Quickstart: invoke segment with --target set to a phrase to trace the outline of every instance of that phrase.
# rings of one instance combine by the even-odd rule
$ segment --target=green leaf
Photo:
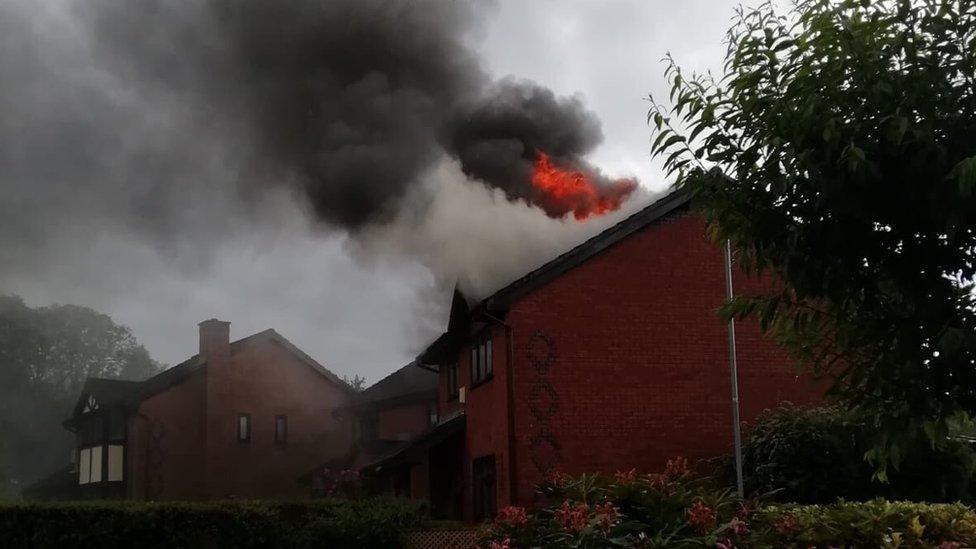
[[[972,156],[962,160],[952,168],[949,174],[949,178],[955,181],[961,194],[967,197],[973,196],[976,185],[976,156]]]

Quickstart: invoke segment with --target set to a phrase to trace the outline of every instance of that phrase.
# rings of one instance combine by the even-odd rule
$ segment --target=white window
[[[108,463],[107,480],[111,482],[114,481],[123,481],[124,472],[124,445],[108,445]]]
[[[91,460],[90,471],[91,473],[90,482],[102,482],[102,446],[91,447]]]
[[[237,435],[238,441],[244,443],[249,442],[251,437],[250,426],[250,414],[238,414]]]
[[[79,454],[79,484],[86,484],[90,482],[90,460],[91,448],[83,448]]]
[[[103,468],[102,464],[103,454],[103,446],[93,446],[95,447],[82,448],[79,452],[79,484],[84,484],[100,482],[103,480]],[[122,460],[123,450],[123,445],[114,445],[108,449],[109,467],[109,476],[108,480],[122,480],[122,470],[123,464]],[[113,459],[117,460],[115,466],[117,470],[113,470]],[[114,472],[119,478],[112,478]]]

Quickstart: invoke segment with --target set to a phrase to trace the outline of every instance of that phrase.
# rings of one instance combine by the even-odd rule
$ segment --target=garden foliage
[[[730,240],[739,265],[750,272],[774,274],[784,285],[772,295],[741,295],[725,309],[729,315],[754,317],[804,364],[833,382],[832,392],[849,404],[871,412],[875,442],[868,455],[881,479],[921,437],[939,445],[947,439],[953,417],[976,412],[976,118],[976,3],[969,0],[800,0],[794,3],[769,2],[739,12],[727,37],[728,51],[721,76],[687,74],[672,62],[665,73],[672,86],[668,108],[654,102],[648,117],[653,126],[652,151],[702,208],[718,241]]]
[[[688,471],[685,460],[671,460],[663,473],[641,474],[635,471],[619,472],[612,477],[596,475],[573,477],[556,474],[539,488],[551,504],[534,511],[511,507],[501,510],[496,520],[485,532],[484,547],[491,549],[542,548],[596,548],[613,547],[636,548],[824,548],[833,547],[958,549],[976,544],[976,514],[963,504],[929,504],[875,500],[862,503],[839,502],[831,505],[769,505],[763,498],[740,501],[732,492]]]
[[[105,549],[141,547],[192,548],[257,548],[274,547],[297,548],[383,548],[399,546],[404,532],[422,525],[426,518],[424,505],[413,501],[381,498],[358,500],[325,500],[305,502],[140,503],[116,502],[84,502],[56,504],[0,505],[0,539],[4,548],[71,548],[94,547]]]
[[[774,492],[773,497],[779,501],[806,503],[829,503],[841,498],[858,501],[882,497],[888,499],[935,502],[974,501],[973,480],[976,470],[976,454],[967,442],[951,439],[935,449],[926,441],[917,439],[915,445],[906,449],[899,467],[888,471],[888,483],[872,479],[873,469],[862,457],[871,449],[872,435],[870,419],[838,407],[804,408],[786,405],[763,413],[749,428],[743,449],[746,490],[751,493]]]

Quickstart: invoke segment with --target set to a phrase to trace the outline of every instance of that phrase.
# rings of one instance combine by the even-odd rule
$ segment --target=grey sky
[[[403,214],[392,224],[349,238],[344,231],[309,227],[299,200],[283,188],[267,192],[259,201],[226,209],[224,189],[216,184],[189,194],[186,202],[165,205],[177,211],[162,228],[132,230],[132,220],[100,215],[117,201],[133,201],[122,187],[112,196],[89,197],[85,188],[64,180],[52,188],[0,172],[1,215],[20,220],[19,233],[2,238],[0,291],[20,294],[32,305],[75,303],[101,310],[130,327],[155,358],[173,364],[196,352],[196,322],[214,316],[230,321],[234,339],[272,326],[339,375],[363,375],[373,382],[412,358],[442,328],[454,276],[484,292],[622,216],[626,211],[586,225],[552,220],[524,203],[510,204],[500,192],[471,185],[451,162],[442,162],[426,179],[427,194],[414,197],[431,203],[424,221]],[[657,191],[665,186],[660,170],[647,160],[646,94],[667,95],[660,60],[669,50],[686,70],[718,69],[724,49],[721,41],[736,2],[721,0],[616,0],[611,2],[551,0],[499,0],[480,21],[474,39],[485,68],[493,77],[512,76],[531,79],[561,95],[579,94],[601,121],[605,140],[588,159],[612,176],[638,176],[646,190]],[[125,118],[126,132],[86,137],[84,142],[108,142],[122,154],[147,147],[174,148],[185,160],[183,171],[158,170],[158,186],[183,185],[201,176],[226,181],[235,176],[214,159],[246,155],[246,147],[220,141],[233,131],[212,126],[195,128],[192,143],[171,137],[167,128],[194,128],[196,114],[154,92],[151,113],[137,99],[143,92],[120,79],[107,86],[87,63],[85,48],[45,44],[49,32],[64,36],[78,31],[73,11],[50,8],[23,20],[8,16],[8,25],[31,24],[35,43],[0,43],[0,48],[18,48],[17,62],[0,67],[0,78],[35,78],[55,62],[60,86],[20,100],[47,103],[56,115],[70,102],[72,114],[90,112],[89,96],[114,106],[104,112]],[[58,119],[14,117],[18,98],[0,100],[0,145],[12,159],[21,145],[12,136],[42,128],[37,139],[58,139],[66,132],[85,131],[86,125],[61,127]],[[127,167],[111,157],[98,158],[112,174]],[[155,207],[168,196],[148,193],[136,198]],[[631,211],[650,198],[644,192],[624,209]],[[4,119],[20,123],[26,126],[3,128]],[[13,0],[14,11],[33,2]],[[145,135],[160,137],[146,145]],[[79,162],[92,160],[78,152]]]

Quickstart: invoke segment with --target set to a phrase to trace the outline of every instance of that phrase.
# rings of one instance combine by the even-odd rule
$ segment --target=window
[[[472,470],[474,505],[474,511],[475,519],[479,521],[490,520],[496,516],[496,486],[495,457],[491,455],[475,459],[472,464]]]
[[[84,448],[80,450],[79,457],[79,484],[86,484],[90,482],[90,466],[91,448]]]
[[[448,398],[456,398],[459,394],[458,371],[458,364],[456,363],[447,366]]]
[[[86,484],[90,483],[101,482],[102,478],[102,446],[93,446],[95,447],[84,448],[80,450],[79,475],[79,484]]]
[[[438,422],[439,418],[437,406],[436,402],[432,402],[428,404],[429,422],[429,426],[435,426]]]
[[[108,456],[107,479],[109,482],[122,481],[124,476],[124,445],[108,445]]]
[[[237,437],[239,442],[246,443],[250,441],[251,437],[251,431],[250,414],[239,414],[237,425]]]
[[[283,445],[287,443],[287,415],[275,415],[275,440],[276,444]]]
[[[486,335],[473,342],[471,349],[471,382],[472,386],[487,380],[492,376],[492,341],[490,335]]]
[[[96,446],[91,448],[90,482],[101,482],[102,478],[102,446]]]

